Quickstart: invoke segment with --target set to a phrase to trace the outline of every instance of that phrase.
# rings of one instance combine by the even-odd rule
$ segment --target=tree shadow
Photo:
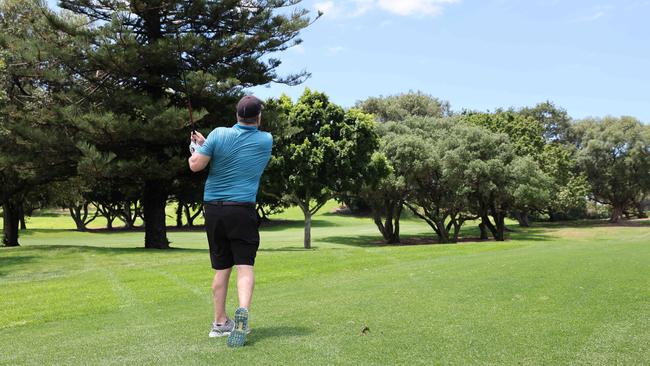
[[[547,232],[546,232],[544,228],[536,227],[529,227],[527,228],[517,228],[510,232],[508,236],[508,240],[513,241],[550,241],[554,239],[554,236]]]
[[[304,247],[290,247],[270,248],[260,248],[259,247],[258,252],[309,252],[313,251],[318,248],[313,246],[309,249],[305,249]]]
[[[110,254],[115,255],[139,253],[158,254],[165,255],[183,252],[207,252],[207,245],[205,249],[199,248],[187,248],[171,247],[167,249],[152,249],[141,247],[107,247],[97,246],[75,245],[70,245],[64,244],[62,245],[38,245],[23,247],[33,251],[66,250],[81,252],[88,252],[102,254]]]
[[[313,333],[312,329],[306,327],[284,326],[277,326],[273,327],[267,327],[253,328],[248,338],[247,343],[249,345],[254,345],[255,343],[265,339],[272,338],[286,338],[303,337]]]
[[[650,227],[650,219],[622,219],[617,223],[612,223],[607,219],[589,219],[585,220],[562,221],[550,222],[535,222],[534,227],[553,228],[581,228],[604,227]]]
[[[407,244],[400,243],[392,244],[388,244],[379,235],[360,235],[356,236],[331,236],[319,238],[319,241],[334,244],[364,248],[373,247],[387,247],[410,246]],[[425,236],[410,235],[408,236],[402,236],[401,240],[410,239],[423,241],[422,246],[427,240],[429,245],[438,244],[435,238],[429,238]]]
[[[426,232],[410,235],[400,235],[401,242],[394,244],[386,243],[381,236],[366,235],[348,236],[332,236],[319,238],[319,241],[335,244],[364,248],[373,247],[402,247],[420,245],[463,244],[474,244],[495,243],[494,239],[481,240],[479,235],[481,231],[477,230],[463,230],[461,235],[457,243],[440,243],[434,233],[430,232]],[[534,241],[551,241],[554,237],[550,233],[546,233],[543,228],[527,228],[514,230],[508,234],[505,242]]]
[[[34,229],[29,229],[29,228],[26,230],[21,230],[19,233],[20,236],[31,236],[35,234],[48,234],[65,233],[74,232],[77,230],[71,229],[46,229],[42,228]]]
[[[33,262],[37,257],[30,255],[16,255],[18,256],[4,257],[0,257],[0,277],[6,275],[6,273],[11,273],[14,266],[21,265],[29,262]]]
[[[269,232],[281,231],[287,229],[300,229],[304,228],[304,220],[273,220],[268,222],[263,222],[260,228],[261,231],[271,231]],[[333,227],[342,226],[338,224],[327,220],[312,219],[312,228],[325,227]]]

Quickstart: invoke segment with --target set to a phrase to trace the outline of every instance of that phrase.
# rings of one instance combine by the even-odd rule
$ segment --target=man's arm
[[[201,171],[206,168],[209,163],[212,157],[204,155],[198,152],[196,152],[188,159],[190,170],[194,172],[198,172]]]
[[[211,159],[211,156],[201,154],[197,151],[194,151],[192,155],[188,160],[189,166],[191,171],[196,172],[201,171],[206,168],[209,163]],[[201,146],[205,143],[205,138],[200,132],[196,132],[191,135],[191,140],[195,143]]]

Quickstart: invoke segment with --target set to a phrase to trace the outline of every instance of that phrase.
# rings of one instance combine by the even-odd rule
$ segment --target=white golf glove
[[[202,146],[197,143],[193,141],[192,140],[189,146],[190,153],[193,154]]]

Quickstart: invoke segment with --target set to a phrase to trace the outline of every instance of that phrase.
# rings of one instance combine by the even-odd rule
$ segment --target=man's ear
[[[257,126],[258,128],[261,124],[261,122],[262,116],[261,111],[257,118]]]

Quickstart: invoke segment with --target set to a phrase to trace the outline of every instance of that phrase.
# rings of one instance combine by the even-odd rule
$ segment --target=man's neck
[[[259,127],[257,123],[246,123],[239,121],[238,120],[237,124],[243,127],[250,128],[257,128]]]

